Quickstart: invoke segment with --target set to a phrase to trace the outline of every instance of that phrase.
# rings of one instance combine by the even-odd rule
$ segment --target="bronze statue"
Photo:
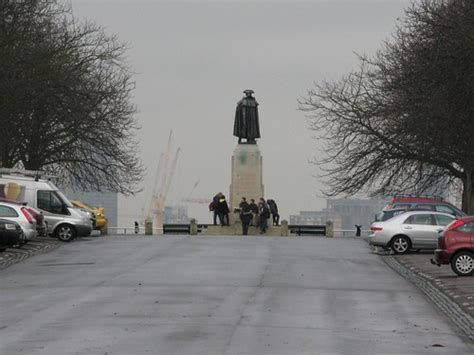
[[[261,137],[259,128],[258,107],[258,103],[252,95],[255,92],[252,90],[245,90],[244,92],[246,96],[239,101],[237,105],[234,124],[234,130],[233,135],[239,138],[238,143],[242,145],[242,139],[245,138],[247,144],[256,144],[256,139]]]

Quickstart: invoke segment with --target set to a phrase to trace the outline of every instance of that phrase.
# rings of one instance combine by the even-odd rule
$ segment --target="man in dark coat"
[[[252,95],[254,93],[253,90],[245,90],[244,92],[246,96],[238,102],[236,110],[234,125],[234,130],[233,134],[239,138],[238,143],[242,143],[242,138],[246,139],[248,144],[256,144],[256,139],[261,137],[259,128],[258,103]]]
[[[242,199],[239,205],[240,218],[242,223],[242,227],[243,235],[248,235],[248,230],[252,216],[252,212],[248,203],[245,197],[242,197]]]
[[[222,192],[220,192],[214,196],[211,203],[209,205],[209,211],[213,212],[213,224],[216,225],[217,225],[217,221],[218,215],[217,207],[219,199],[222,194]]]
[[[270,210],[266,201],[262,198],[261,197],[258,205],[259,213],[259,220],[260,234],[265,234],[268,227],[268,223],[267,221],[270,216]]]
[[[258,207],[254,199],[250,199],[251,202],[250,202],[249,206],[252,213],[252,217],[250,225],[254,226],[258,226],[258,222],[257,218],[258,214]]]
[[[278,226],[280,217],[278,211],[278,207],[276,203],[273,199],[269,199],[268,198],[267,203],[270,209],[270,211],[272,215],[273,220],[273,224],[274,226]]]
[[[218,200],[216,209],[220,220],[221,226],[228,226],[229,224],[229,213],[230,211],[226,200],[224,195],[222,194],[221,193]]]

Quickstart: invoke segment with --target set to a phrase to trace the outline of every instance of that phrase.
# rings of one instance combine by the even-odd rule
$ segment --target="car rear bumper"
[[[23,235],[22,231],[15,230],[9,231],[10,230],[5,230],[0,233],[0,246],[5,247],[6,247],[18,244],[23,237],[22,235]]]
[[[369,245],[386,248],[388,247],[389,242],[383,238],[377,237],[377,235],[369,234],[368,239]]]
[[[448,250],[443,249],[436,249],[434,252],[434,257],[435,258],[431,259],[431,263],[440,266],[438,265],[449,264],[450,262],[451,253],[450,255],[447,251]]]

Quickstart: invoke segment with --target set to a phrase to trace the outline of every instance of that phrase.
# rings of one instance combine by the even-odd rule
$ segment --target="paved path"
[[[444,293],[452,299],[466,313],[474,318],[474,277],[459,277],[454,273],[449,265],[443,265],[439,267],[430,263],[430,259],[433,258],[433,252],[423,252],[396,256],[395,257],[398,261],[438,287]]]
[[[417,289],[385,265],[379,256],[370,253],[364,241],[353,239],[245,237],[172,237],[106,237],[70,243],[47,254],[39,255],[0,271],[0,354],[308,354],[473,354],[473,347],[454,333],[450,323],[429,304]]]

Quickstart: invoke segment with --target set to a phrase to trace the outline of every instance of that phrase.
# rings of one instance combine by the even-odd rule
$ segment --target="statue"
[[[239,101],[237,105],[234,124],[234,130],[233,135],[239,138],[237,143],[242,144],[242,139],[245,138],[247,144],[256,144],[256,139],[261,137],[260,135],[258,113],[258,103],[252,95],[255,92],[252,90],[245,90],[244,92],[246,96]]]

